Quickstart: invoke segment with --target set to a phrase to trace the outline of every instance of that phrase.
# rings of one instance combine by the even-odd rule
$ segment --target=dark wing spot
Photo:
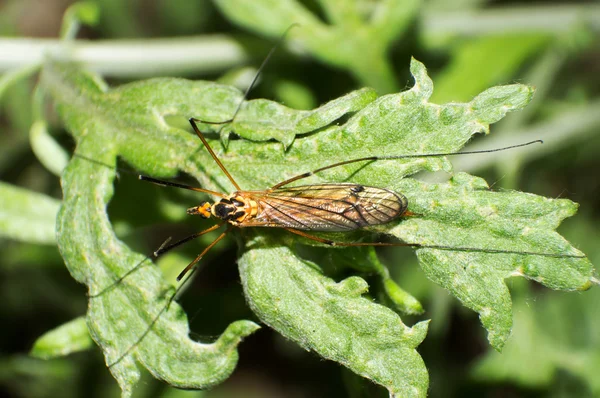
[[[354,186],[353,186],[349,189],[354,193],[359,193],[364,191],[365,190],[364,186],[360,185],[356,185]]]

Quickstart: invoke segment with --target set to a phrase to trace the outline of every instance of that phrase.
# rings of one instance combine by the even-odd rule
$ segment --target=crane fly
[[[313,235],[305,231],[324,232],[347,232],[366,227],[386,224],[405,215],[413,215],[407,211],[409,201],[403,194],[387,189],[350,183],[328,183],[294,186],[288,187],[291,183],[308,177],[325,170],[353,163],[381,160],[448,156],[452,155],[495,152],[543,142],[538,140],[502,148],[480,151],[388,156],[374,156],[348,160],[336,163],[287,179],[265,190],[246,191],[242,189],[217,157],[196,123],[199,119],[190,118],[190,122],[195,132],[214,160],[237,190],[229,195],[214,191],[156,179],[151,177],[140,175],[140,179],[160,185],[181,188],[211,194],[221,198],[217,203],[206,202],[188,209],[186,213],[207,218],[213,217],[220,220],[217,224],[170,245],[165,245],[153,254],[157,256],[178,246],[228,224],[227,229],[202,251],[177,277],[178,282],[234,227],[259,227],[282,228],[297,235],[331,246],[405,246],[446,250],[493,253],[525,254],[552,257],[580,257],[571,255],[449,246],[427,245],[416,243],[357,242],[351,243],[333,241]]]
[[[186,213],[207,218],[214,217],[222,221],[209,228],[155,252],[157,256],[183,243],[212,231],[227,223],[229,227],[177,276],[178,281],[220,240],[234,227],[268,227],[283,228],[291,232],[331,245],[340,244],[310,235],[301,231],[345,232],[369,226],[384,224],[400,217],[407,210],[408,202],[404,196],[388,189],[348,183],[329,183],[287,187],[288,184],[323,170],[339,166],[348,162],[334,164],[289,179],[279,183],[268,189],[259,191],[243,191],[218,158],[196,125],[196,119],[189,119],[192,127],[215,161],[237,190],[230,195],[160,180],[140,175],[140,179],[162,185],[171,186],[208,193],[221,197],[220,201],[213,203],[207,202],[188,209]]]

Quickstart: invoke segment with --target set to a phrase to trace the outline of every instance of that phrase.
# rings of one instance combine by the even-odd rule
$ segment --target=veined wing
[[[407,199],[402,195],[386,189],[371,187],[355,184],[318,184],[276,189],[272,191],[257,191],[245,192],[259,204],[259,213],[253,218],[239,226],[251,226],[284,227],[302,230],[325,231],[349,231],[367,226],[383,224],[391,221],[402,215],[407,207]]]

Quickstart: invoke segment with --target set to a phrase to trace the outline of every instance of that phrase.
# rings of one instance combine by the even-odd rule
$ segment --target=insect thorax
[[[258,211],[258,204],[253,200],[242,196],[236,193],[227,198],[221,199],[220,201],[212,205],[210,211],[213,216],[228,222],[234,225],[238,225],[247,220],[247,219],[256,215]]]

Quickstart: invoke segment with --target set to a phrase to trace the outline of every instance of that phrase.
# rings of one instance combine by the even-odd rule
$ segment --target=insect
[[[156,179],[151,177],[140,175],[139,179],[160,185],[181,188],[211,194],[222,198],[216,203],[206,202],[188,209],[187,213],[191,215],[199,215],[204,218],[214,217],[220,220],[217,224],[170,245],[165,245],[153,254],[157,256],[180,245],[228,224],[228,228],[210,244],[178,275],[177,280],[181,280],[202,258],[215,245],[234,227],[259,227],[282,228],[292,233],[332,246],[406,246],[447,250],[495,253],[528,254],[550,257],[580,257],[561,254],[444,246],[409,243],[361,242],[354,243],[338,242],[315,236],[305,231],[346,232],[370,226],[385,224],[411,213],[407,211],[408,201],[404,195],[388,189],[349,183],[330,183],[295,186],[289,187],[290,184],[325,170],[352,163],[382,160],[448,156],[502,151],[543,142],[538,140],[512,146],[488,150],[457,153],[442,153],[389,156],[372,156],[339,162],[298,175],[276,184],[266,190],[245,191],[237,183],[216,155],[197,125],[198,119],[190,118],[190,122],[194,130],[211,156],[237,190],[229,195],[214,191]]]

